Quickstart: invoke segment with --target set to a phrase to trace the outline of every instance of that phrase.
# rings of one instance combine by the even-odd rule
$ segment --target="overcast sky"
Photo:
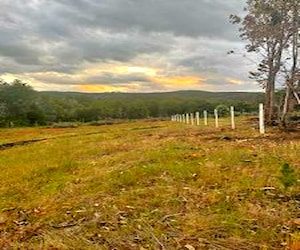
[[[259,90],[257,84],[248,79],[248,71],[255,66],[243,56],[243,45],[238,36],[237,28],[229,23],[228,18],[231,13],[241,13],[245,4],[245,0],[13,0],[0,0],[1,13],[0,18],[0,78],[9,81],[16,78],[26,81],[37,90],[100,92],[114,91],[131,92],[150,92],[189,89],[213,91],[252,91]],[[229,50],[238,51],[233,55],[226,55]]]

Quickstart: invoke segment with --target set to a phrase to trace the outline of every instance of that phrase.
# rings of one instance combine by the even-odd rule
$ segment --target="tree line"
[[[0,81],[0,127],[19,126],[25,126],[44,125],[61,122],[86,122],[99,121],[111,119],[126,119],[165,118],[177,113],[185,113],[206,110],[212,113],[215,108],[218,108],[222,115],[227,115],[230,106],[235,105],[237,113],[249,113],[257,111],[257,105],[263,98],[261,94],[257,93],[219,93],[188,91],[164,93],[140,94],[118,93],[94,94],[74,93],[52,92],[41,92],[35,91],[32,87],[20,80],[16,80],[11,83]]]

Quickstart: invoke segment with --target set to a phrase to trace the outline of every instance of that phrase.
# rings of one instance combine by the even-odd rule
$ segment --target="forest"
[[[264,97],[263,93],[231,92],[182,91],[162,93],[87,93],[65,92],[39,92],[34,90],[31,86],[20,80],[15,79],[11,84],[1,80],[0,89],[0,127],[25,126],[48,125],[55,123],[62,122],[88,122],[118,119],[167,118],[173,114],[206,110],[211,113],[216,108],[220,111],[221,115],[227,115],[229,106],[234,105],[238,114],[252,113],[257,111],[257,104],[262,101]]]

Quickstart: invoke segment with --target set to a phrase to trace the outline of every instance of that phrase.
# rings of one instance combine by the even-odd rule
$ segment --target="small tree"
[[[28,123],[27,115],[35,101],[37,97],[36,92],[30,86],[23,82],[19,80],[15,80],[10,84],[2,81],[0,88],[0,96],[1,104],[5,109],[5,118],[6,123],[13,123],[19,125],[27,125]]]
[[[222,104],[220,105],[219,105],[215,108],[218,110],[218,114],[222,117],[224,117],[229,116],[230,112],[230,110],[228,106]]]
[[[286,191],[289,187],[291,187],[296,184],[298,179],[295,171],[289,164],[285,163],[281,166],[280,173],[281,171],[281,176],[278,177],[278,178],[283,186]]]

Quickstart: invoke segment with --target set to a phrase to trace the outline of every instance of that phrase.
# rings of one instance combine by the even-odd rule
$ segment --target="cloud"
[[[163,1],[159,0],[104,0],[100,1],[88,0],[80,0],[76,1],[70,0],[60,0],[52,4],[52,11],[59,9],[59,13],[65,17],[65,23],[69,23],[70,20],[78,25],[94,28],[100,27],[115,32],[120,32],[134,30],[138,30],[147,32],[170,32],[180,36],[189,36],[196,37],[200,36],[215,37],[224,37],[231,38],[235,29],[227,22],[225,21],[230,13],[240,12],[244,5],[244,1],[236,0],[227,1],[219,0],[204,0],[200,1],[192,0],[167,0]],[[61,30],[58,27],[57,31]]]
[[[232,13],[240,13],[246,1],[234,0],[229,1],[217,0],[105,0],[98,1],[90,0],[1,0],[0,5],[2,12],[0,20],[1,35],[0,40],[0,77],[9,79],[15,76],[28,81],[37,89],[44,90],[48,89],[69,90],[88,89],[92,90],[101,89],[106,90],[118,88],[123,91],[163,91],[183,88],[188,89],[215,89],[215,85],[224,86],[228,79],[233,79],[237,82],[247,82],[247,76],[248,66],[244,59],[236,56],[227,56],[226,51],[236,48],[242,50],[244,45],[239,40],[236,28],[228,23],[228,16]],[[252,84],[250,88],[255,89]]]

